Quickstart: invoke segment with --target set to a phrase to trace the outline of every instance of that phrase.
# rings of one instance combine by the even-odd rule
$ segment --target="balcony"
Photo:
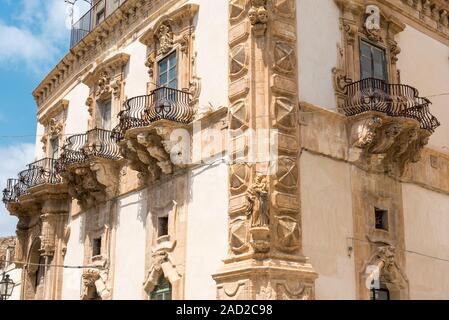
[[[9,203],[17,203],[20,196],[26,194],[26,186],[17,179],[8,179],[6,188],[3,191],[3,195],[2,200],[5,205]]]
[[[126,131],[133,128],[144,127],[158,120],[166,120],[183,124],[188,124],[193,120],[195,113],[194,109],[191,105],[191,94],[188,92],[165,87],[154,89],[149,95],[135,97],[128,100],[124,103],[124,110],[120,112],[118,116],[120,121],[119,125],[114,130],[114,138],[118,142],[124,139]]]
[[[113,138],[111,131],[96,128],[89,131],[84,134],[80,134],[69,137],[62,148],[62,153],[58,162],[57,170],[68,185],[70,195],[77,200],[83,209],[87,209],[96,204],[111,198],[115,196],[118,183],[118,174],[119,166],[116,161],[121,159],[119,148]]]
[[[419,96],[418,90],[408,85],[390,84],[378,79],[368,78],[345,86],[346,97],[339,109],[348,117],[350,136],[350,159],[368,170],[391,173],[396,176],[402,176],[408,163],[420,161],[421,151],[428,142],[429,138],[440,125],[436,117],[431,114],[429,108],[431,103],[428,99]]]
[[[73,23],[71,31],[70,48],[72,48],[76,45],[93,30],[109,16],[127,0],[96,0],[98,1],[93,1],[93,5],[88,12],[87,12],[77,21]]]
[[[420,124],[420,128],[432,134],[440,124],[436,117],[431,114],[429,110],[431,103],[427,98],[419,97],[418,90],[408,85],[394,84],[390,84],[378,79],[369,78],[349,84],[345,88],[347,93],[345,102],[341,108],[346,116],[353,116],[371,111],[381,113],[393,117],[402,117],[417,120]]]
[[[84,134],[73,135],[67,139],[62,149],[62,153],[58,165],[58,172],[65,170],[68,166],[86,163],[94,158],[102,158],[110,160],[119,160],[121,156],[117,145],[112,137],[112,132],[104,129],[95,128]]]
[[[45,158],[27,165],[27,169],[20,172],[17,179],[8,179],[6,188],[3,191],[3,202],[7,205],[12,204],[21,205],[25,205],[25,202],[29,204],[34,202],[39,197],[63,193],[67,191],[61,187],[63,183],[62,178],[56,171],[56,159]],[[22,198],[25,196],[31,196],[26,199]],[[10,211],[15,211],[14,209],[9,207]]]

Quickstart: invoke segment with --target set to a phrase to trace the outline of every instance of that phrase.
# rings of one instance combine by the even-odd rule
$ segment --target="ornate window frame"
[[[157,88],[159,69],[158,71],[159,62],[176,51],[177,61],[178,90],[186,91],[191,93],[193,102],[197,103],[199,96],[201,87],[199,78],[196,73],[196,52],[194,52],[195,28],[194,20],[199,10],[199,6],[195,4],[186,4],[180,8],[159,18],[153,26],[143,34],[139,41],[147,46],[147,57],[144,65],[148,68],[149,80],[147,86],[147,94]]]
[[[40,140],[42,144],[42,150],[45,156],[46,157],[51,158],[51,153],[52,151],[50,147],[51,140],[57,138],[60,146],[62,146],[63,140],[64,135],[65,137],[65,127],[67,116],[67,112],[70,101],[62,99],[63,100],[58,101],[54,106],[39,119],[40,124],[44,125],[44,133]]]
[[[90,91],[86,103],[90,116],[88,126],[89,129],[93,129],[97,127],[101,128],[101,116],[99,108],[99,103],[107,101],[111,101],[111,129],[115,126],[117,120],[115,116],[119,113],[122,104],[124,100],[125,68],[130,58],[130,55],[123,53],[119,53],[101,63],[91,72],[84,78],[83,83],[89,87]]]
[[[386,54],[388,79],[389,83],[400,83],[400,79],[399,72],[397,68],[398,55],[401,51],[395,39],[396,35],[404,30],[406,26],[400,20],[390,13],[391,9],[374,1],[370,1],[367,5],[363,2],[358,0],[335,0],[339,6],[341,11],[340,26],[342,33],[342,42],[338,46],[338,65],[332,70],[337,101],[337,105],[340,106],[345,98],[345,92],[344,88],[348,83],[360,80],[360,42],[363,40],[384,50]]]

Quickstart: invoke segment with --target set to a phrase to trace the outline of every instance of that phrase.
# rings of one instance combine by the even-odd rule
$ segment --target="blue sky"
[[[0,147],[0,186],[3,190],[7,178],[13,178],[28,163],[34,159],[34,150],[37,108],[31,93],[45,76],[59,61],[67,52],[70,39],[70,27],[69,6],[62,0],[0,0]],[[0,236],[13,235],[15,231],[16,218],[10,217],[2,204],[0,210]],[[78,0],[74,11],[75,21],[89,6],[82,0]]]

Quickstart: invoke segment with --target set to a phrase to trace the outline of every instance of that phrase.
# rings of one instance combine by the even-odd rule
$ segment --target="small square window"
[[[380,208],[375,208],[375,227],[376,229],[388,231],[388,210],[378,209]]]
[[[166,217],[159,217],[158,220],[158,237],[160,237],[168,235],[168,216],[164,216]]]
[[[92,244],[92,256],[96,256],[101,255],[101,238],[94,238]]]

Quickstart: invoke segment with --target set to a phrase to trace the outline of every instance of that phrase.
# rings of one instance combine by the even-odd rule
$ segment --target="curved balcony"
[[[18,202],[18,198],[23,195],[26,194],[26,186],[17,179],[9,179],[8,178],[6,187],[3,191],[3,194],[2,201],[5,205],[9,203],[11,203]]]
[[[113,130],[116,141],[121,141],[124,137],[126,131],[133,128],[147,126],[151,123],[163,119],[180,123],[188,124],[192,121],[195,113],[193,108],[190,104],[191,98],[189,92],[174,89],[165,87],[154,89],[149,95],[139,96],[127,100],[124,104],[125,109],[118,114],[120,121],[119,125]]]
[[[389,84],[382,80],[372,78],[368,78],[347,85],[345,88],[346,92],[346,100],[341,108],[346,116],[352,116],[371,111],[380,112],[393,117],[404,117],[417,120],[420,124],[421,128],[433,133],[440,124],[436,117],[431,114],[429,108],[431,102],[426,98],[419,97],[418,90],[408,85],[394,84]]]
[[[59,172],[64,170],[71,165],[84,163],[95,157],[98,157],[111,160],[117,160],[121,158],[118,146],[112,137],[112,132],[107,130],[95,128],[83,134],[73,135],[67,139],[62,149],[62,153],[58,162],[58,170]]]
[[[30,188],[41,185],[46,184],[55,184],[62,183],[62,179],[60,175],[56,172],[56,166],[57,160],[50,158],[45,158],[29,164],[27,169],[19,173],[18,176],[19,182],[26,186],[26,188]]]

